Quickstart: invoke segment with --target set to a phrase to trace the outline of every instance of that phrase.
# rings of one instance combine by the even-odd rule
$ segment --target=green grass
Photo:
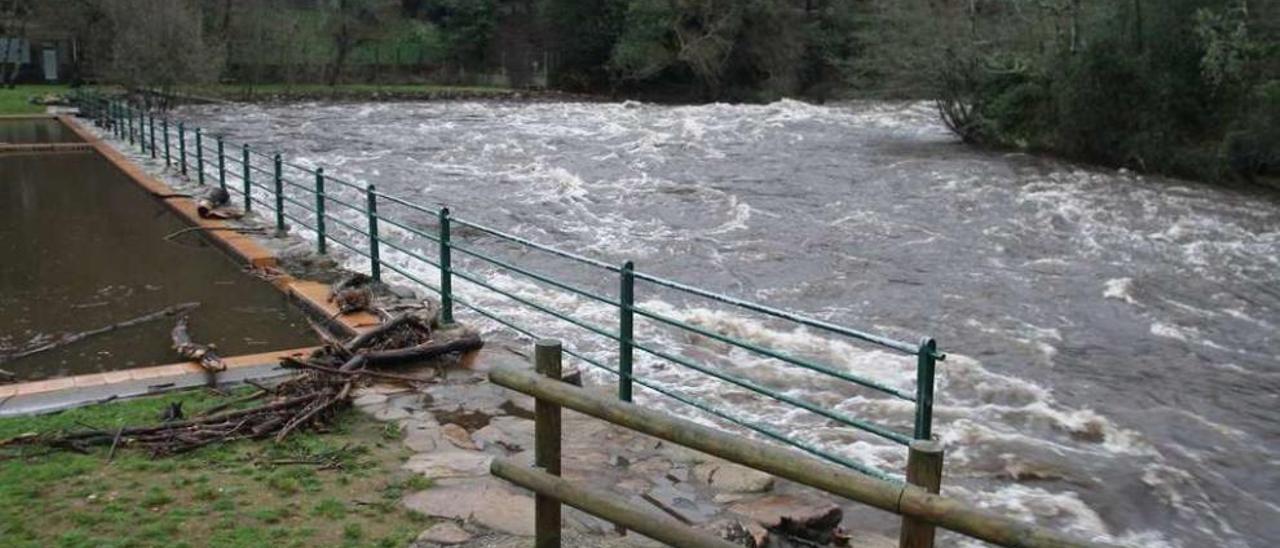
[[[300,434],[283,443],[249,442],[210,446],[181,456],[153,459],[143,451],[122,447],[109,464],[104,447],[86,455],[25,446],[0,447],[0,539],[5,547],[82,546],[301,546],[356,545],[405,546],[430,522],[398,505],[399,495],[431,486],[423,478],[400,471],[400,465],[410,453],[397,441],[387,439],[385,425],[353,411],[327,434]],[[91,426],[102,429],[155,422],[169,402],[181,401],[188,416],[225,400],[204,390],[179,393],[77,409],[53,415],[0,420],[0,441],[25,432],[47,432]],[[307,456],[325,454],[345,448],[339,469],[323,469],[309,465],[275,465],[272,461],[305,460]]]
[[[45,106],[32,104],[28,101],[30,97],[52,93],[59,94],[67,92],[69,88],[63,85],[20,85],[13,89],[0,88],[0,115],[41,113],[45,112]]]

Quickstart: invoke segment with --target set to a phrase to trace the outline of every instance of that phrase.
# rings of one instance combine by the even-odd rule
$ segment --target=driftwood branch
[[[34,348],[5,356],[0,356],[0,363],[8,362],[65,346],[87,338],[138,325],[187,312],[199,306],[198,302],[191,302],[171,306],[161,310],[104,327],[65,336],[53,342]]]
[[[194,232],[234,232],[242,234],[266,234],[268,229],[251,227],[214,227],[195,226],[184,228],[170,233],[163,237],[163,241],[171,241],[175,238],[182,235]]]
[[[481,338],[475,334],[470,334],[461,338],[444,343],[429,342],[408,348],[392,350],[376,351],[371,351],[365,354],[367,363],[374,366],[393,365],[425,361],[451,353],[471,351],[480,349],[483,345]]]

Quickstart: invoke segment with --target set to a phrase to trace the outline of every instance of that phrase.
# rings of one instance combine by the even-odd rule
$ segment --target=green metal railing
[[[458,306],[530,338],[541,338],[533,330],[454,291],[454,277],[616,344],[616,366],[575,348],[566,348],[564,353],[618,377],[617,395],[630,402],[636,384],[784,444],[878,478],[897,479],[870,465],[836,455],[763,424],[754,423],[636,372],[636,352],[692,370],[823,418],[903,445],[931,437],[936,362],[946,358],[932,338],[913,344],[857,330],[769,306],[724,295],[637,270],[632,261],[615,265],[543,244],[452,215],[448,207],[429,207],[330,175],[321,166],[302,166],[285,161],[280,154],[267,154],[242,143],[240,155],[225,155],[225,138],[216,135],[216,146],[210,148],[200,127],[192,131],[183,121],[171,124],[166,116],[145,116],[128,104],[83,94],[77,97],[83,115],[93,118],[121,139],[132,138],[135,121],[163,134],[165,161],[178,164],[182,173],[204,184],[209,168],[224,189],[243,198],[245,210],[257,206],[274,214],[276,228],[284,231],[290,222],[314,235],[317,253],[326,254],[331,243],[368,260],[370,275],[380,281],[391,272],[440,296],[442,323],[452,323]],[[908,390],[809,359],[677,319],[636,304],[637,282],[755,313],[792,327],[798,326],[915,357],[915,390]],[[889,397],[914,403],[914,425],[909,433],[822,406],[680,354],[636,335],[636,319],[695,335]],[[520,276],[541,286],[617,308],[616,326],[601,326],[500,286],[456,263],[458,258]],[[524,252],[536,252],[572,262],[598,275],[617,276],[617,296],[604,295],[479,249],[481,238]],[[439,283],[428,282],[415,273],[424,270],[384,259],[390,251],[439,274]],[[359,224],[332,214],[331,205],[359,214]],[[170,127],[176,127],[178,158],[170,158]],[[424,242],[438,252],[432,257],[418,246]],[[194,148],[188,151],[188,137],[194,132]],[[227,184],[229,177],[241,181],[239,186]],[[207,161],[206,154],[216,154],[216,162]],[[458,238],[464,229],[468,237]]]

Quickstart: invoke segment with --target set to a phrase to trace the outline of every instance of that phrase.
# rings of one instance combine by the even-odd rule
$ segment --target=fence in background
[[[244,143],[236,144],[179,121],[83,91],[73,97],[83,113],[130,145],[203,184],[216,184],[227,190],[246,210],[262,212],[280,231],[294,225],[313,234],[317,253],[326,254],[333,244],[367,260],[369,275],[378,280],[391,273],[438,294],[442,305],[441,321],[453,323],[455,308],[463,308],[535,340],[540,338],[533,328],[526,327],[453,291],[456,278],[502,296],[529,309],[613,342],[618,350],[613,364],[568,347],[564,353],[616,376],[618,399],[631,402],[635,384],[775,441],[879,479],[901,482],[896,476],[874,467],[830,452],[655,381],[635,371],[636,352],[644,353],[824,418],[905,446],[916,440],[930,440],[936,363],[946,358],[931,338],[912,344],[711,291],[638,270],[632,262],[612,264],[536,242],[456,215],[446,207],[430,207],[377,190],[373,184],[358,184],[336,177],[321,167],[302,166]],[[879,380],[841,370],[830,365],[690,323],[636,304],[636,281],[752,312],[794,328],[806,328],[915,357],[916,375],[914,390],[901,389]],[[635,335],[636,318],[758,355],[887,397],[913,403],[914,426],[909,433],[840,412],[681,355]],[[617,311],[614,322],[606,326],[554,310],[553,306],[507,290],[453,263],[464,257],[519,276],[556,291],[602,303]],[[617,295],[602,294],[479,249],[458,232],[493,237],[524,252],[549,254],[616,280]],[[423,268],[401,266],[383,259],[387,251],[395,251]],[[417,274],[426,267],[439,273],[439,283],[431,283]],[[359,215],[359,221],[334,215],[332,208],[347,209]],[[422,244],[435,253],[419,251]]]

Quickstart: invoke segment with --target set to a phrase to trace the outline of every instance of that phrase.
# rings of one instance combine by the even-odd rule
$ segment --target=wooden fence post
[[[535,466],[541,468],[548,474],[559,477],[561,473],[561,408],[557,405],[540,399],[535,401]],[[561,548],[561,502],[554,497],[538,494],[535,498],[535,547],[540,548]],[[538,374],[559,381],[562,373],[562,346],[559,340],[545,339],[537,341],[535,348],[535,369]]]
[[[942,476],[944,451],[941,442],[929,440],[913,440],[909,446],[909,450],[906,479],[908,483],[918,486],[934,494],[939,494]],[[902,521],[899,548],[932,548],[934,544],[935,527],[920,520],[904,516]]]

